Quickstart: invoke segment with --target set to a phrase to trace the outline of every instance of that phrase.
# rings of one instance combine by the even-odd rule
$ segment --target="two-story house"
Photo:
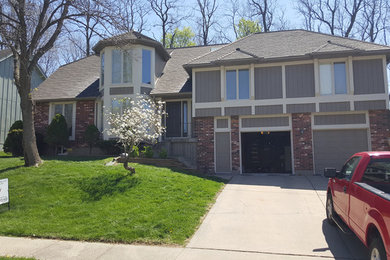
[[[3,145],[8,133],[9,129],[14,122],[22,119],[22,115],[20,105],[20,98],[17,89],[16,85],[14,83],[14,61],[12,51],[8,49],[0,50],[0,150],[2,150]],[[47,77],[38,65],[33,71],[31,82],[31,88],[34,89],[38,87]]]
[[[107,129],[105,114],[109,111],[120,112],[121,108],[116,99],[123,97],[131,97],[135,94],[148,94],[165,101],[168,116],[165,120],[167,131],[161,142],[168,145],[170,155],[184,156],[204,172],[271,173],[320,174],[324,167],[340,167],[351,154],[364,150],[389,150],[390,124],[389,101],[386,66],[390,57],[390,47],[356,40],[301,30],[284,31],[254,34],[227,45],[205,46],[171,49],[164,49],[161,44],[141,34],[133,32],[101,41],[94,48],[97,55],[63,66],[39,87],[35,98],[40,116],[37,121],[37,128],[41,128],[48,123],[55,112],[66,113],[66,104],[72,104],[72,117],[75,127],[73,137],[75,141],[87,123],[95,123],[102,130]],[[94,89],[88,97],[77,96],[89,89]],[[49,93],[56,85],[62,85],[59,90]],[[87,106],[81,106],[82,102],[89,102]],[[104,139],[111,138],[105,133]]]

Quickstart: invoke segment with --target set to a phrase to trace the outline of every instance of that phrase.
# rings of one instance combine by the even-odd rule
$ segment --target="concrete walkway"
[[[353,235],[348,236],[343,234],[337,229],[327,224],[325,220],[325,200],[326,180],[321,177],[277,176],[235,176],[219,196],[216,203],[206,217],[203,223],[186,248],[115,244],[39,239],[0,237],[0,255],[34,257],[38,259],[271,259],[295,259],[364,259],[367,252],[362,243]]]

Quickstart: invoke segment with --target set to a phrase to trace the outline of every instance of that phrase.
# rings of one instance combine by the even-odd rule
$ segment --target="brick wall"
[[[313,160],[312,139],[311,118],[310,113],[298,113],[296,114],[292,114],[293,143],[294,159],[294,164],[295,174],[313,174]]]
[[[232,161],[232,172],[239,172],[240,170],[240,151],[239,134],[240,136],[239,127],[239,117],[237,116],[232,116],[231,119],[231,141]]]
[[[48,125],[49,119],[49,103],[47,102],[40,102],[35,104],[34,113],[34,118],[35,130],[37,133],[46,134],[46,130]]]
[[[84,144],[84,133],[88,125],[94,124],[94,117],[95,101],[93,100],[89,100],[85,101],[77,101],[76,106],[76,119],[75,138],[76,144],[80,146]]]
[[[387,139],[390,138],[390,110],[373,110],[369,112],[370,129],[371,139],[371,149],[374,151],[389,151],[390,149]]]
[[[197,167],[201,172],[206,173],[214,173],[214,117],[198,117],[194,119],[194,134],[198,141],[197,146]]]

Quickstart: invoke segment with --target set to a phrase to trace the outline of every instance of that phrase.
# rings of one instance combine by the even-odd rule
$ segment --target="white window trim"
[[[318,74],[319,94],[321,96],[332,96],[345,95],[349,95],[351,91],[350,90],[350,67],[349,63],[348,58],[341,58],[339,59],[334,59],[328,60],[330,59],[324,60],[318,60]],[[348,93],[342,94],[336,94],[335,91],[335,77],[334,64],[337,63],[341,63],[344,62],[345,64],[346,87],[346,92]],[[331,87],[332,93],[330,94],[322,94],[321,91],[321,76],[320,69],[321,65],[331,65],[331,82],[332,86]]]
[[[70,102],[50,102],[49,109],[49,113],[48,122],[49,126],[54,116],[54,106],[56,105],[63,104],[61,105],[69,104],[73,104],[72,111],[72,135],[68,137],[70,141],[74,141],[75,139],[76,120],[76,102],[72,101],[68,101]]]

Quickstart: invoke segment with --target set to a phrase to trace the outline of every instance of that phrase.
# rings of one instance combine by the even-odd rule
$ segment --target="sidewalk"
[[[52,260],[72,259],[93,260],[98,259],[104,260],[113,259],[117,260],[126,259],[136,260],[140,259],[144,260],[177,259],[181,260],[188,259],[234,259],[283,260],[297,260],[301,259],[306,260],[317,260],[325,258],[311,257],[307,257],[300,255],[277,254],[266,252],[251,252],[227,250],[220,250],[193,248],[170,247],[135,245],[84,242],[43,239],[17,238],[11,237],[0,237],[0,256],[8,256],[31,257],[41,260],[49,259]]]

